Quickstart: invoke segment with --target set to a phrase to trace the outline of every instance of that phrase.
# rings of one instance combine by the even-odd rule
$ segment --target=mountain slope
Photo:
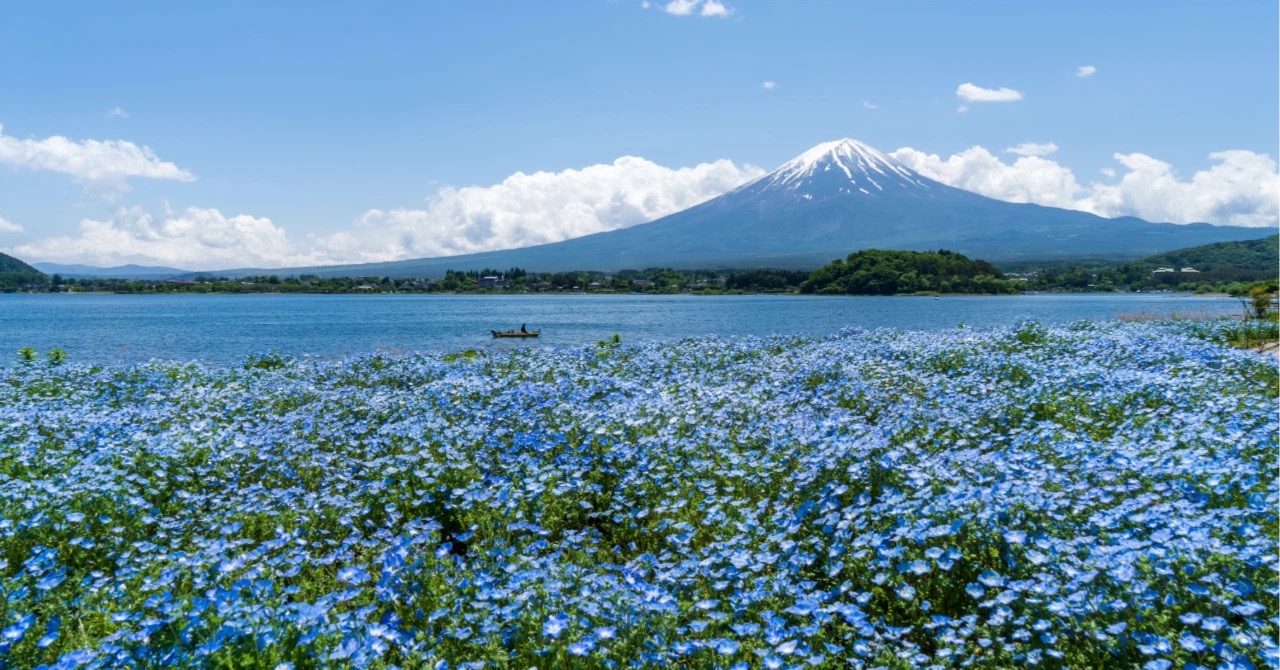
[[[42,284],[48,282],[48,277],[32,266],[14,257],[0,253],[0,289],[10,289],[29,284]]]
[[[995,200],[930,180],[862,142],[847,139],[820,144],[761,178],[704,203],[646,224],[545,245],[461,256],[383,263],[284,270],[325,275],[439,276],[446,270],[519,267],[534,271],[639,269],[652,266],[812,269],[861,249],[926,250],[944,248],[972,257],[997,262],[1024,259],[1057,259],[1090,256],[1125,260],[1193,245],[1263,237],[1273,230],[1197,224],[1179,225],[1150,223],[1130,217],[1107,219],[1083,212]],[[224,274],[265,272],[235,269]]]
[[[1223,268],[1267,272],[1277,274],[1280,263],[1280,235],[1272,235],[1263,239],[1218,243],[1177,250],[1140,259],[1133,264],[1154,267],[1170,267],[1175,268],[1192,267],[1202,272]]]

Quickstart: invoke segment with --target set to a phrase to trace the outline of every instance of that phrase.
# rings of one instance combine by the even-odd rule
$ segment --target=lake
[[[64,349],[72,362],[136,362],[155,358],[230,363],[251,353],[277,350],[291,354],[330,357],[383,350],[394,352],[438,351],[584,345],[620,333],[626,342],[714,335],[824,334],[848,327],[918,330],[1008,325],[1027,319],[1049,322],[1112,318],[1123,313],[1243,313],[1237,299],[1176,294],[1053,294],[1008,296],[896,297],[569,295],[182,295],[0,294],[0,365],[15,361],[18,348]],[[519,328],[522,323],[543,333],[537,340],[494,340],[489,330]]]

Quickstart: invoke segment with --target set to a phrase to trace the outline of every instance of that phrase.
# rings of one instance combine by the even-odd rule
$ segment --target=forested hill
[[[1224,268],[1275,272],[1280,266],[1280,235],[1274,235],[1263,239],[1223,242],[1172,251],[1143,258],[1131,264],[1136,265],[1180,269],[1184,267],[1192,267],[1202,272]]]
[[[28,284],[42,284],[48,282],[48,277],[35,268],[20,260],[0,252],[0,290],[17,288]]]
[[[815,271],[800,287],[801,293],[832,294],[888,295],[922,292],[957,293],[1013,293],[1019,291],[1011,282],[1007,281],[996,267],[983,260],[974,260],[952,251],[923,252],[879,250],[866,250],[850,254],[845,261],[838,260]]]

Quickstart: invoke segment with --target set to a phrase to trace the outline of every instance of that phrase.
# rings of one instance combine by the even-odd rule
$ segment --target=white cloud
[[[1027,142],[1005,149],[1005,153],[1011,153],[1023,156],[1042,156],[1051,154],[1057,151],[1059,147],[1055,144],[1051,142],[1047,143],[1035,143]]]
[[[662,8],[668,13],[674,15],[683,16],[692,14],[699,3],[699,0],[671,0]]]
[[[706,0],[700,12],[700,16],[713,17],[727,17],[732,13],[732,9],[729,8],[719,0]]]
[[[0,216],[0,233],[20,233],[24,231],[24,228],[20,225],[12,222]]]
[[[4,135],[0,124],[0,164],[22,169],[53,171],[70,175],[87,186],[108,196],[117,195],[128,190],[127,179],[133,177],[174,180],[188,182],[196,180],[193,174],[173,163],[160,160],[150,148],[122,140],[72,140],[58,135],[42,139],[20,139]]]
[[[631,226],[691,207],[764,174],[762,169],[721,160],[685,168],[667,168],[642,158],[624,156],[611,163],[560,172],[517,173],[490,187],[440,188],[424,209],[372,209],[361,215],[350,230],[290,241],[285,230],[268,219],[244,214],[228,218],[216,209],[190,208],[157,216],[139,208],[119,208],[109,220],[83,219],[75,235],[46,238],[12,248],[11,253],[31,260],[116,265],[128,263],[160,264],[198,270],[240,267],[278,267],[380,261],[452,255],[541,244]]]
[[[946,184],[1006,201],[1024,203],[1030,202],[1059,207],[1074,207],[1073,196],[1080,188],[1070,170],[1052,161],[1034,156],[1023,156],[1011,164],[1006,164],[983,147],[975,146],[945,160],[934,154],[926,154],[910,148],[899,149],[891,155],[925,176]]]
[[[739,167],[727,159],[674,170],[637,157],[624,156],[611,163],[557,172],[517,173],[490,187],[441,188],[423,209],[368,210],[355,224],[355,231],[339,233],[319,242],[322,253],[360,262],[455,255],[549,243],[647,222],[700,203],[764,174],[765,170],[749,165]]]
[[[879,108],[878,104],[867,101],[863,101],[863,108],[870,110],[874,110]]]
[[[641,8],[647,9],[657,6],[669,14],[679,16],[688,16],[696,14],[705,17],[712,17],[725,18],[733,14],[733,8],[727,5],[721,0],[673,0],[661,5],[655,5],[646,0],[642,0]]]
[[[180,213],[168,212],[158,219],[141,208],[118,208],[110,220],[83,219],[76,235],[47,238],[14,247],[11,252],[19,257],[51,262],[80,262],[106,266],[130,263],[159,264],[197,270],[209,270],[248,266],[271,267],[322,262],[324,258],[311,254],[299,253],[282,228],[275,226],[269,219],[243,215],[227,217],[216,209],[189,208]]]
[[[1090,65],[1078,67],[1075,76],[1083,78],[1091,76],[1097,72],[1097,67]]]
[[[1185,223],[1200,221],[1248,226],[1276,226],[1280,218],[1280,206],[1277,202],[1280,184],[1276,161],[1267,155],[1244,150],[1213,152],[1208,157],[1218,162],[1207,170],[1198,171],[1187,181],[1179,180],[1170,164],[1140,153],[1114,154],[1114,158],[1128,170],[1117,184],[1092,184],[1090,194],[1081,201],[1082,208],[1106,216],[1118,216],[1131,213],[1149,220]]]
[[[1117,183],[1093,183],[1086,187],[1080,186],[1071,170],[1053,161],[1037,156],[1022,156],[1009,165],[978,145],[945,159],[910,148],[900,149],[890,154],[921,174],[946,184],[1010,202],[1027,202],[1086,211],[1108,217],[1132,215],[1150,221],[1180,223],[1205,222],[1223,225],[1276,226],[1280,221],[1280,205],[1277,201],[1280,185],[1276,162],[1269,155],[1240,150],[1211,153],[1209,157],[1218,163],[1195,174],[1188,180],[1179,180],[1171,165],[1140,153],[1113,155],[1126,170]]]
[[[961,105],[956,108],[956,113],[965,113],[969,111],[969,108],[965,105]]]
[[[967,82],[957,87],[956,94],[963,99],[969,102],[1009,102],[1021,100],[1024,96],[1018,91],[1010,88],[986,89]]]
[[[761,83],[761,87],[767,90],[771,90],[776,88],[776,83],[771,80],[767,80]]]
[[[106,116],[109,118],[118,118],[125,119],[129,118],[129,114],[121,107],[115,107],[107,112]]]

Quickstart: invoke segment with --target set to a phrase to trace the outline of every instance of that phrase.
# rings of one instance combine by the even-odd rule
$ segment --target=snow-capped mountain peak
[[[873,195],[904,189],[926,190],[930,188],[923,177],[876,149],[856,140],[846,138],[819,144],[779,167],[758,182],[771,188],[785,188],[811,200],[815,191],[829,191],[833,189],[843,193]]]

